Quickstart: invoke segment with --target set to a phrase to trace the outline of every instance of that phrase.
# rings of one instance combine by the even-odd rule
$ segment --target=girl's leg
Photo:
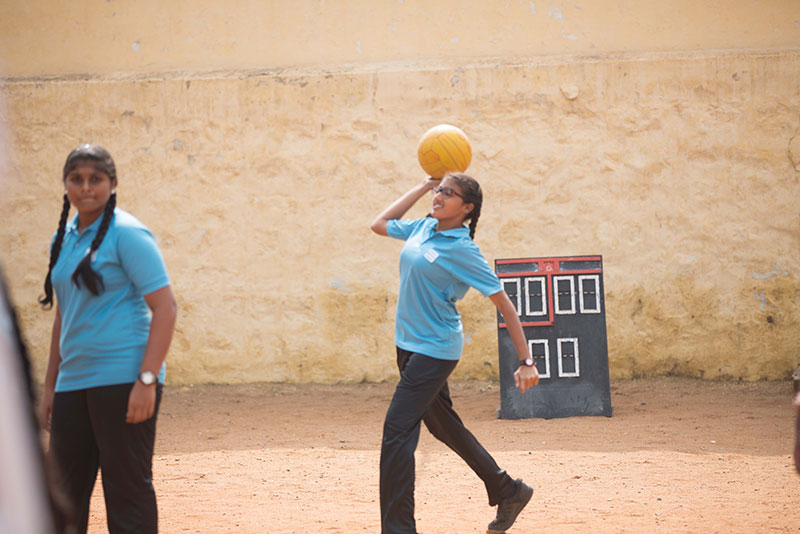
[[[155,534],[158,530],[158,523],[156,497],[152,481],[152,459],[154,447],[157,415],[161,397],[161,385],[156,386],[156,410],[153,417],[141,423],[131,424],[125,422],[131,384],[95,388],[89,390],[89,409],[100,453],[100,461],[109,532],[113,534]]]
[[[460,456],[481,479],[484,483],[488,494],[490,506],[497,505],[501,500],[511,496],[516,492],[516,482],[503,470],[499,467],[493,458],[464,425],[457,413],[453,409],[448,386],[446,382],[428,409],[423,420],[432,435],[444,443]]]
[[[414,515],[414,452],[418,442],[421,420],[456,365],[458,361],[442,360],[411,352],[397,348],[398,366],[401,371],[401,378],[388,409],[384,425],[380,464],[380,494],[382,534],[416,534]]]
[[[99,454],[89,416],[87,404],[87,390],[55,393],[52,410],[49,453],[55,461],[57,472],[57,478],[71,505],[79,534],[86,534],[88,525],[90,498],[97,475],[99,460]],[[57,532],[63,532],[65,525],[56,525]]]

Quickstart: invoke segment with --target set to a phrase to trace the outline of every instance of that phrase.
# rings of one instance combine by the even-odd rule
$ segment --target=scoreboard
[[[602,255],[495,260],[495,270],[519,316],[530,352],[540,375],[540,384],[521,394],[514,385],[513,374],[519,366],[517,353],[501,315],[497,313],[501,398],[500,419],[569,417],[579,415],[611,416],[607,339],[605,318]]]

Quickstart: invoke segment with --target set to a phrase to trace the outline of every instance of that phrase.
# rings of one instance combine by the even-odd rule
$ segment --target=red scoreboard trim
[[[497,273],[498,278],[524,277],[537,276],[545,276],[547,280],[548,302],[548,315],[551,319],[547,321],[529,322],[521,322],[521,327],[553,326],[555,321],[552,279],[552,276],[567,274],[602,274],[602,269],[581,269],[577,270],[545,270],[525,272],[519,272]],[[570,257],[527,258],[495,260],[496,265],[500,265],[521,264],[526,263],[531,264],[536,262],[542,270],[542,264],[557,264],[557,268],[560,269],[560,262],[579,261],[602,261],[602,256],[572,256]],[[507,324],[502,322],[497,326],[500,328],[507,328]]]
[[[600,256],[571,256],[569,257],[558,257],[536,258],[522,258],[512,259],[496,260],[496,264],[505,264],[528,263],[547,261],[547,262],[564,261],[601,261],[602,257]]]
[[[496,273],[499,278],[520,277],[543,276],[552,276],[562,274],[600,274],[602,271],[598,269],[591,269],[589,270],[580,270],[546,271],[522,272]]]

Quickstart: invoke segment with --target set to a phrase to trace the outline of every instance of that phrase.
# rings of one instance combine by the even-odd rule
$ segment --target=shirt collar
[[[429,223],[430,232],[429,237],[433,237],[435,235],[439,235],[443,237],[456,238],[465,237],[469,237],[469,229],[463,225],[459,227],[443,231],[436,232],[436,227],[438,222],[435,218],[431,217],[431,223]]]
[[[439,232],[438,233],[444,236],[449,237],[457,238],[462,237],[469,237],[469,232],[468,228],[464,226],[459,227]]]
[[[67,222],[65,229],[67,233],[78,233],[77,229],[78,223],[78,214],[76,214],[71,220]],[[88,232],[96,232],[101,224],[104,215],[101,215],[88,227],[79,235],[84,235]]]

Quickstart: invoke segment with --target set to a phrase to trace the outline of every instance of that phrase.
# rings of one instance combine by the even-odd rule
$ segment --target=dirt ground
[[[498,420],[499,384],[488,382],[458,382],[451,384],[455,407],[471,430],[511,475],[523,478],[535,488],[534,498],[509,533],[621,533],[800,532],[800,481],[792,464],[793,428],[790,382],[722,383],[670,378],[612,382],[613,416],[511,421]],[[378,462],[383,418],[394,384],[324,385],[255,384],[249,385],[166,388],[160,415],[154,469],[162,533],[379,533]],[[483,533],[495,510],[489,508],[481,481],[453,454],[424,430],[417,453],[416,517],[418,530],[425,534]],[[105,513],[99,483],[93,498],[90,532],[105,532]]]

